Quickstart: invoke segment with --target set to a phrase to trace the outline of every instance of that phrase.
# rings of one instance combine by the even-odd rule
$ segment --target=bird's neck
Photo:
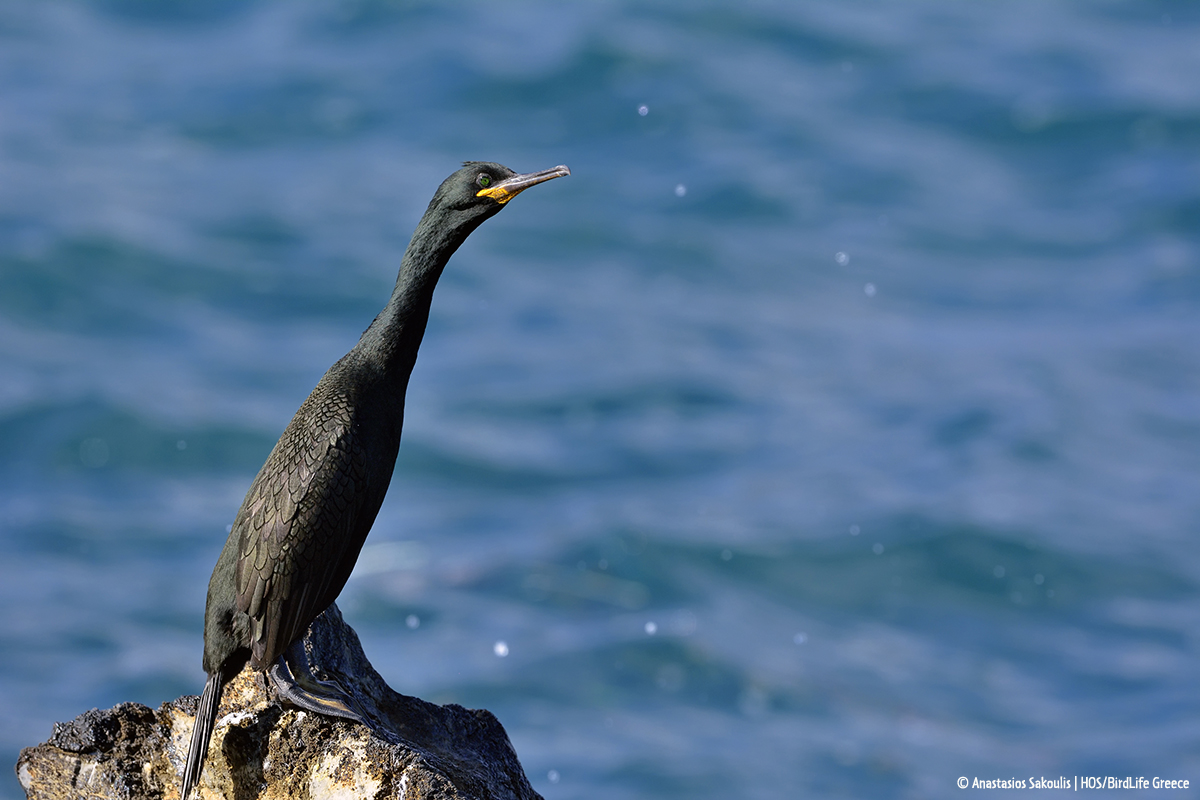
[[[364,333],[355,350],[381,372],[386,380],[396,384],[402,400],[427,324],[435,286],[448,260],[478,224],[452,224],[446,215],[431,207],[421,220],[404,255],[394,289],[388,303]]]

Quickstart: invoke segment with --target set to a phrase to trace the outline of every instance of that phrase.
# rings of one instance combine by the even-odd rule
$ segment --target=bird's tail
[[[200,776],[215,723],[221,694],[226,680],[225,671],[219,668],[209,675],[198,707],[182,781],[181,800],[188,800],[190,792],[197,782]]]

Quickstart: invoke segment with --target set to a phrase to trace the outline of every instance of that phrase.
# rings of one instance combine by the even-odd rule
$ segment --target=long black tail
[[[226,678],[224,669],[216,669],[208,678],[198,708],[182,781],[181,800],[188,800],[191,790],[197,782],[200,776],[215,723],[221,694]]]

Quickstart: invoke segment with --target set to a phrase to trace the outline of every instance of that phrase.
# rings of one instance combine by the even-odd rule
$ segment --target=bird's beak
[[[571,174],[569,168],[563,164],[553,168],[531,173],[515,175],[502,181],[477,192],[477,196],[485,196],[490,197],[500,204],[504,204],[521,192],[534,185],[562,176],[567,176]]]

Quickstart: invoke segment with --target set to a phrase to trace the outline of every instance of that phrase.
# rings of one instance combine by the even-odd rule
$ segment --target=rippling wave
[[[1200,18],[1189,4],[702,3],[472,6],[363,0],[312,2],[95,2],[0,3],[0,693],[7,760],[83,710],[133,700],[153,705],[200,688],[201,623],[207,578],[244,491],[281,430],[324,370],[351,346],[387,298],[407,238],[438,182],[464,159],[494,159],[526,171],[566,162],[573,177],[527,195],[471,237],[444,273],[412,386],[396,480],[340,604],[375,664],[398,691],[492,709],[505,724],[536,788],[548,797],[956,797],[958,776],[1158,775],[1196,779],[1200,488],[1200,90]]]

